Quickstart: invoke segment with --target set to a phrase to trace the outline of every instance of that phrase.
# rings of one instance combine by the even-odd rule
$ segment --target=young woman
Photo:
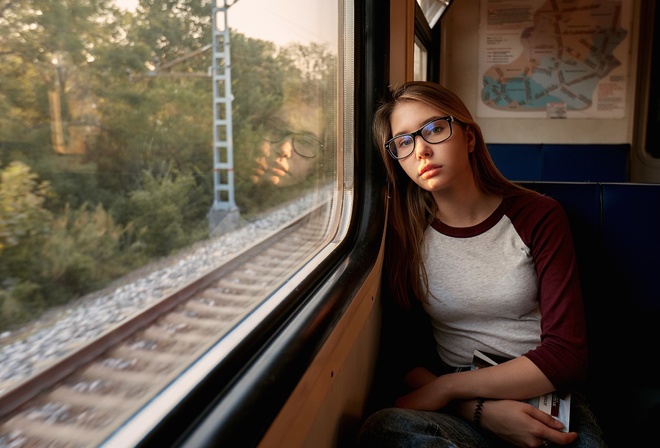
[[[566,214],[557,201],[515,185],[500,174],[490,158],[482,133],[462,101],[452,92],[433,82],[410,82],[395,90],[381,105],[374,116],[374,134],[388,173],[389,205],[385,271],[389,289],[398,306],[394,317],[415,316],[409,332],[399,323],[384,334],[383,349],[389,351],[391,341],[405,341],[403,351],[409,360],[397,360],[407,368],[402,379],[405,389],[392,405],[376,412],[363,424],[358,440],[359,447],[471,447],[568,445],[578,447],[603,447],[602,432],[577,389],[587,373],[586,327],[573,243]],[[556,419],[524,401],[554,391],[571,392],[570,432]],[[470,370],[475,349],[511,359],[489,368]],[[424,322],[430,323],[428,337],[435,344],[431,354],[424,352],[425,340],[421,330]]]

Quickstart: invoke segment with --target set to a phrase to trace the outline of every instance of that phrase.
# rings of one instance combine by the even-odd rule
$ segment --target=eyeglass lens
[[[428,143],[433,144],[440,143],[448,139],[452,135],[451,121],[451,117],[448,117],[435,120],[426,124],[416,132],[402,135],[396,136],[388,142],[387,148],[389,152],[393,157],[398,159],[406,157],[414,151],[415,145],[415,139],[418,134]]]
[[[296,132],[289,129],[281,123],[275,120],[270,119],[261,125],[261,134],[266,140],[272,143],[278,143],[282,141],[287,137],[291,137],[293,147],[296,152],[303,157],[314,158],[323,147],[323,143],[319,139],[308,133]]]

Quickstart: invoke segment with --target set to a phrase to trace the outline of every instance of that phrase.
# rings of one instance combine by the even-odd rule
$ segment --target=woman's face
[[[253,183],[267,182],[279,186],[289,186],[303,182],[312,174],[320,159],[319,154],[323,147],[320,137],[323,125],[322,110],[300,102],[291,100],[287,102],[279,112],[263,122],[260,131],[263,139],[260,149],[260,153],[255,162],[251,179]]]
[[[474,150],[475,139],[473,131],[455,122],[451,123],[452,131],[451,137],[441,143],[431,144],[427,142],[419,135],[415,136],[414,149],[410,155],[398,161],[403,169],[414,182],[424,189],[431,192],[438,192],[449,189],[459,188],[467,182],[474,182],[469,160],[469,153]],[[391,116],[390,124],[393,137],[405,133],[413,133],[426,124],[438,118],[445,117],[449,114],[418,102],[406,102],[396,105]]]

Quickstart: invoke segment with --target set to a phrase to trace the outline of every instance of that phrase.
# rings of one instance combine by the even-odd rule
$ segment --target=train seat
[[[511,180],[518,181],[582,182],[629,182],[629,159],[630,145],[626,143],[620,144],[524,144],[490,143],[486,145],[494,162],[503,175]]]
[[[656,313],[660,312],[660,292],[658,288],[658,274],[660,274],[660,239],[656,237],[660,224],[660,195],[658,185],[632,184],[602,184],[603,215],[602,220],[603,241],[607,241],[606,247],[608,260],[627,260],[616,264],[620,284],[617,292],[635,299],[634,303],[640,311]]]
[[[520,182],[520,184],[556,199],[564,206],[571,224],[581,277],[589,335],[590,353],[590,373],[585,389],[606,432],[610,446],[645,446],[655,436],[650,432],[660,424],[660,378],[653,367],[659,338],[657,328],[660,317],[660,289],[657,282],[660,265],[660,240],[655,236],[660,226],[660,184],[564,182]],[[637,445],[630,444],[635,438],[639,439]]]
[[[629,144],[542,144],[543,159],[542,172],[542,180],[551,181],[600,182],[628,182],[628,170]]]
[[[542,153],[541,144],[487,144],[493,162],[507,179],[516,180],[538,181],[542,180]]]

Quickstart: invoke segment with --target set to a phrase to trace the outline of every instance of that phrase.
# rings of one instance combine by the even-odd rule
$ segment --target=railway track
[[[323,205],[281,228],[260,242],[248,248],[228,262],[212,270],[83,347],[0,396],[0,447],[25,448],[48,447],[83,447],[98,446],[114,431],[222,338],[242,319],[279,287],[283,280],[317,251],[326,235],[328,205]]]

